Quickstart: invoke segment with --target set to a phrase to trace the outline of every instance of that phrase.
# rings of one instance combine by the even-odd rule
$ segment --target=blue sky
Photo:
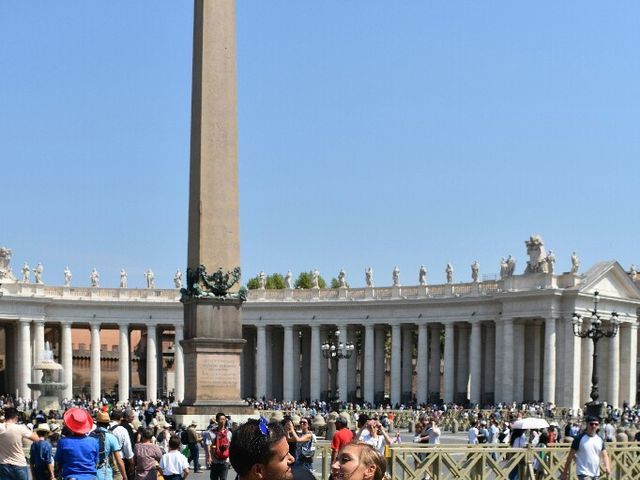
[[[601,260],[617,259],[625,268],[640,261],[640,224],[637,211],[640,170],[640,4],[636,2],[498,2],[237,0],[239,149],[242,265],[245,280],[264,269],[267,273],[318,269],[328,281],[343,267],[352,286],[363,286],[365,267],[373,266],[376,285],[390,285],[393,266],[399,265],[402,284],[416,284],[419,264],[427,264],[429,283],[444,282],[446,262],[454,264],[454,282],[470,280],[470,263],[478,259],[482,275],[498,273],[500,257],[513,253],[522,272],[526,263],[524,240],[538,232],[556,255],[558,271],[569,270],[571,251],[577,251],[585,267]],[[75,286],[89,285],[89,271],[96,266],[103,286],[117,286],[120,267],[129,270],[129,286],[144,286],[143,270],[153,268],[158,287],[170,287],[173,273],[186,262],[192,32],[193,2],[172,0],[136,1],[0,2],[0,151],[2,211],[0,245],[12,248],[14,272],[25,262],[43,262],[45,283],[60,285],[65,264],[73,270]]]

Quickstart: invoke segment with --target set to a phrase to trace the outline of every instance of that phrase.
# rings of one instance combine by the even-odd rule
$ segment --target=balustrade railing
[[[476,445],[470,446],[458,444],[432,446],[407,443],[393,445],[386,450],[388,465],[387,472],[392,480],[421,480],[428,478],[435,480],[482,480],[486,479],[508,480],[518,472],[517,478],[523,480],[558,479],[563,471],[570,448],[570,443],[557,444],[544,448],[512,448],[501,445]],[[612,471],[608,477],[603,472],[599,479],[632,480],[640,479],[640,445],[635,442],[611,442],[606,444]],[[316,451],[316,458],[321,466],[320,472],[322,480],[328,480],[330,476],[331,449],[327,442],[319,442]],[[568,478],[575,478],[575,462],[572,462]]]
[[[398,298],[408,299],[443,298],[462,296],[477,296],[494,294],[502,291],[501,281],[489,280],[478,283],[469,283],[428,285],[426,294],[424,287],[415,286],[335,289],[306,289],[248,290],[248,301],[310,301],[314,300],[331,301],[358,300],[372,299],[383,300]],[[180,294],[178,289],[156,289],[81,287],[46,286],[41,284],[24,284],[17,283],[2,285],[2,290],[8,294],[20,296],[71,297],[86,297],[94,299],[141,299],[178,301]]]

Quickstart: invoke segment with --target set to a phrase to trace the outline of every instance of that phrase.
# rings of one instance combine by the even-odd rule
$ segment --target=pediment
[[[578,292],[590,294],[597,291],[604,296],[633,299],[640,300],[640,289],[630,278],[618,262],[613,261],[611,262],[604,262],[597,264],[585,273],[583,280],[578,287]]]

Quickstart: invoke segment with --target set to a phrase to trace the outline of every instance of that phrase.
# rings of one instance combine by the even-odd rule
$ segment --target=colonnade
[[[374,404],[387,396],[392,405],[414,400],[421,402],[442,400],[459,403],[469,400],[479,404],[503,402],[543,401],[574,408],[589,401],[592,340],[574,337],[571,322],[561,317],[535,318],[500,317],[494,320],[458,320],[403,323],[355,323],[268,324],[246,325],[244,335],[248,342],[243,355],[245,372],[252,366],[255,371],[243,377],[243,395],[288,400],[328,398],[337,389],[342,401],[363,400]],[[630,322],[622,323],[617,337],[600,340],[600,398],[616,406],[636,400],[637,325]],[[322,356],[321,346],[330,331],[340,330],[339,342],[355,342],[356,350],[352,359],[343,359],[333,363]]]
[[[494,319],[461,319],[402,321],[398,319],[359,321],[265,322],[249,318],[242,330],[247,343],[242,355],[242,396],[290,400],[327,398],[338,389],[341,400],[363,400],[374,404],[388,399],[394,405],[415,400],[421,403],[431,401],[486,403],[534,401],[540,400],[574,408],[589,401],[593,345],[591,341],[573,336],[572,323],[563,317],[519,318],[500,315]],[[122,399],[131,397],[131,359],[130,330],[137,327],[145,332],[146,398],[154,400],[158,397],[159,377],[162,373],[162,347],[158,345],[158,337],[164,329],[175,331],[174,345],[175,397],[180,401],[184,394],[183,324],[178,320],[174,325],[129,323],[108,324],[21,318],[14,322],[15,342],[12,346],[17,362],[7,364],[12,369],[15,387],[21,396],[30,396],[29,382],[38,381],[32,368],[44,353],[45,327],[60,327],[59,361],[64,369],[65,397],[72,397],[73,376],[72,328],[88,328],[90,332],[89,366],[90,374],[90,397],[96,399],[102,397],[100,333],[102,329],[118,329],[118,396]],[[616,406],[636,400],[637,353],[638,333],[636,322],[622,322],[617,337],[599,341],[600,398]],[[340,330],[339,342],[353,342],[356,347],[352,358],[332,362],[323,357],[321,346],[330,332]]]
[[[118,396],[121,400],[130,398],[131,384],[131,360],[130,329],[139,327],[146,331],[145,359],[146,365],[146,399],[157,400],[159,386],[158,375],[162,368],[159,360],[162,356],[162,351],[158,349],[158,335],[163,325],[149,324],[141,326],[123,323],[117,325],[119,333],[118,354]],[[40,372],[33,370],[33,366],[42,360],[45,347],[45,319],[21,319],[16,322],[17,345],[14,369],[15,387],[19,396],[30,397],[32,392],[27,384],[39,381]],[[63,368],[63,376],[61,380],[66,386],[62,397],[73,398],[73,351],[72,328],[86,327],[87,323],[75,324],[69,320],[59,322],[46,322],[48,326],[59,325],[60,330],[59,361]],[[100,333],[103,326],[99,323],[89,323],[90,337],[90,398],[95,399],[101,398],[103,389],[101,383],[101,360],[102,348],[100,338]],[[168,327],[175,332],[173,344],[175,375],[175,398],[181,400],[184,396],[184,357],[180,342],[183,338],[183,325],[179,322]]]

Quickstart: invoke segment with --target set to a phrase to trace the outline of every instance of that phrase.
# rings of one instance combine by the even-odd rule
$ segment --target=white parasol
[[[541,429],[549,427],[549,423],[543,418],[533,417],[529,417],[527,418],[519,419],[512,423],[511,428],[514,429],[525,429],[523,430],[532,429]]]

